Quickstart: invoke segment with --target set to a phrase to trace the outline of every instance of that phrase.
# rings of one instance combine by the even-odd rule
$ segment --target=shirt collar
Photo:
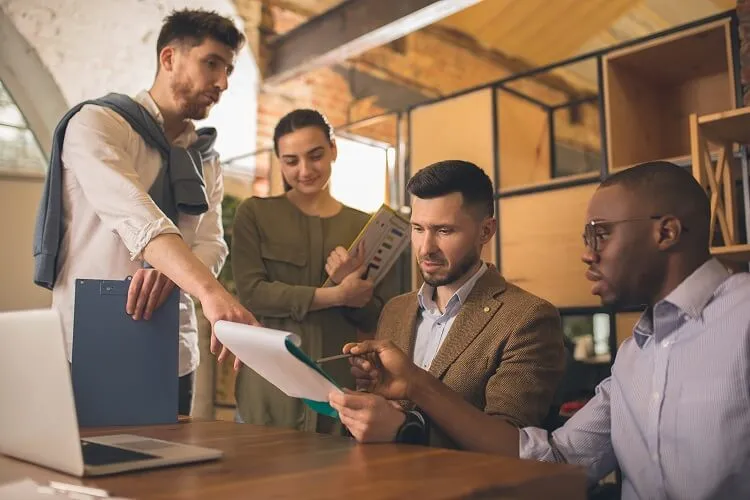
[[[144,89],[139,92],[134,98],[134,100],[145,108],[153,117],[163,130],[164,126],[164,118],[158,106],[148,91]],[[188,121],[187,125],[183,131],[173,142],[174,145],[182,146],[186,146],[194,142],[197,138],[194,125],[192,121]]]
[[[483,262],[479,268],[451,297],[448,302],[448,305],[457,301],[459,305],[463,305],[476,283],[487,269],[487,264]],[[437,306],[433,298],[436,289],[424,282],[417,293],[419,307],[423,310],[436,310]],[[446,312],[449,310],[447,305]]]
[[[634,336],[637,344],[640,348],[653,333],[653,310],[658,308],[663,304],[667,303],[675,307],[687,315],[696,320],[701,318],[703,310],[714,295],[716,290],[730,275],[727,269],[715,258],[711,258],[703,264],[684,280],[666,297],[644,312],[634,328]]]

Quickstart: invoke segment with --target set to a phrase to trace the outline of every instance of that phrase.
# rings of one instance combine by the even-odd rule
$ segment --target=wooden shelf
[[[722,20],[612,52],[604,56],[604,91],[607,122],[606,127],[609,165],[611,170],[662,158],[684,157],[691,154],[689,119],[692,112],[700,116],[736,108],[735,83],[729,24],[729,20]]]
[[[713,141],[719,143],[729,143],[750,144],[750,107],[745,107],[737,109],[705,115],[699,116],[697,120],[701,130],[701,134],[709,141]]]
[[[750,262],[750,244],[739,244],[730,246],[712,247],[711,250],[711,254],[721,260],[738,263],[745,263]]]

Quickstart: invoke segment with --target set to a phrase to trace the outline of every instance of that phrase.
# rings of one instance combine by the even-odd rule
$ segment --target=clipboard
[[[151,319],[135,321],[125,311],[130,278],[121,280],[76,279],[71,373],[78,420],[80,427],[127,425],[148,425],[176,423],[178,418],[179,303],[180,291],[176,286],[167,299],[152,315]]]
[[[366,254],[365,258],[366,266],[365,278],[371,278],[375,285],[379,284],[397,261],[410,242],[410,223],[404,217],[384,203],[372,216],[349,247],[347,252],[353,257],[360,242],[364,240]],[[333,281],[328,277],[324,283],[323,287],[334,286]]]
[[[300,349],[301,338],[294,333],[262,327],[220,320],[215,323],[214,330],[218,340],[245,364],[288,396],[302,399],[310,408],[319,413],[337,419],[339,414],[328,404],[328,394],[333,390],[343,391],[338,383]]]

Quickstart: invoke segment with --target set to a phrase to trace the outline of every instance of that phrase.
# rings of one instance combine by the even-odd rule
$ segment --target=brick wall
[[[496,56],[467,39],[463,40],[439,28],[431,27],[411,34],[401,41],[400,51],[388,46],[375,48],[349,62],[357,71],[404,85],[425,95],[425,100],[446,95],[506,77],[513,73]],[[257,145],[259,149],[272,147],[273,127],[283,115],[297,107],[313,107],[325,113],[334,127],[391,111],[381,108],[374,98],[355,100],[346,77],[331,69],[323,68],[275,86],[261,86],[258,98],[258,126]],[[261,32],[268,34],[285,33],[306,20],[306,16],[275,6],[269,6],[262,17]],[[546,102],[561,102],[565,100],[564,94],[549,85],[533,80],[515,83],[513,87]],[[561,140],[576,138],[594,146],[598,142],[599,124],[590,120],[582,127],[561,127],[557,132]],[[395,119],[351,131],[364,136],[393,143],[396,135]],[[595,89],[593,83],[590,88],[581,88],[581,93]],[[261,55],[260,67],[265,65]],[[592,128],[592,133],[584,129]]]
[[[0,7],[33,49],[54,79],[69,106],[113,91],[134,94],[152,83],[157,63],[155,49],[156,40],[163,18],[173,9],[185,7],[189,2],[182,0],[120,0],[104,4],[93,0],[0,0]],[[258,83],[258,70],[248,51],[244,50],[237,59],[236,70],[231,79],[229,88],[203,125],[216,126],[219,131],[217,149],[224,159],[246,153],[255,149],[256,121],[256,101],[254,92],[246,90],[256,88]],[[235,17],[234,8],[231,0],[202,0],[201,6]],[[26,54],[17,54],[20,59]]]

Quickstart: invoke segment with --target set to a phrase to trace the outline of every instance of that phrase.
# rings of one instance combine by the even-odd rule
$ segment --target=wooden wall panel
[[[500,190],[509,190],[526,186],[544,184],[553,179],[550,163],[550,117],[545,109],[508,92],[497,89],[498,139],[500,159]],[[584,152],[595,152],[601,149],[600,130],[598,108],[596,104],[586,103],[578,107],[577,120],[571,120],[570,110],[561,109],[554,113],[554,127],[555,143],[559,146],[563,145],[572,150]],[[558,104],[566,102],[569,98],[550,89],[523,80],[519,82],[513,82],[509,86],[533,98],[549,104]],[[587,166],[582,162],[575,165],[561,165],[561,157],[557,157],[559,172],[573,171],[578,175]],[[598,164],[593,166],[598,170]]]
[[[631,337],[634,326],[639,319],[642,313],[638,312],[631,312],[627,313],[616,313],[616,335],[618,348],[626,339]]]
[[[594,184],[500,199],[500,235],[502,272],[507,279],[530,292],[548,300],[558,307],[595,306],[600,304],[599,298],[590,294],[591,284],[584,278],[585,266],[580,260],[583,250],[582,233],[585,222],[585,213],[589,200],[597,185]]]
[[[526,185],[542,183],[551,179],[550,164],[549,122],[547,112],[542,108],[501,90],[497,90],[497,103],[499,120],[500,182],[500,188],[512,188]]]
[[[492,94],[489,88],[455,98],[420,107],[411,112],[411,144],[410,167],[412,175],[428,165],[442,160],[455,159],[469,161],[479,166],[494,180],[492,125]],[[483,249],[482,257],[486,262],[496,263],[495,237]],[[418,285],[418,279],[412,283]]]

